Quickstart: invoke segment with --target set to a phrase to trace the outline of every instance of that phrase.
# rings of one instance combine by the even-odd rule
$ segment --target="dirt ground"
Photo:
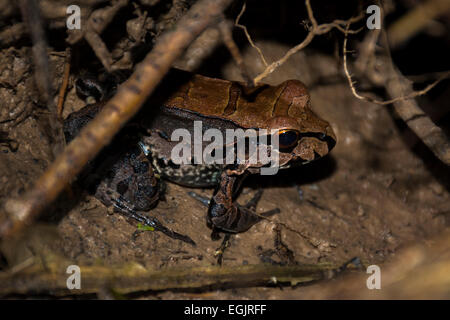
[[[353,96],[336,59],[310,49],[298,53],[264,82],[275,84],[293,78],[303,80],[310,90],[313,110],[332,125],[339,141],[329,156],[299,168],[286,170],[273,177],[252,177],[245,183],[239,202],[243,203],[262,186],[264,193],[258,207],[258,212],[279,208],[281,212],[268,221],[262,221],[248,231],[234,236],[224,257],[223,266],[235,266],[264,263],[281,264],[310,264],[328,262],[339,265],[357,256],[366,264],[381,264],[389,260],[404,246],[422,241],[443,231],[450,226],[450,170],[433,157],[431,153],[396,117],[391,108],[358,100]],[[26,248],[36,254],[45,247],[77,264],[96,264],[119,265],[132,261],[157,270],[174,267],[186,268],[217,264],[214,253],[220,242],[211,240],[211,231],[206,224],[206,208],[187,194],[190,189],[167,182],[166,197],[150,213],[172,229],[188,235],[197,243],[196,247],[170,238],[158,232],[137,232],[136,223],[108,210],[102,203],[82,190],[75,183],[28,233]],[[4,48],[0,50],[0,129],[13,142],[0,144],[0,206],[6,199],[22,195],[44,171],[52,159],[42,115],[48,111],[38,105],[33,76],[30,46]],[[256,287],[215,291],[204,293],[162,292],[143,294],[140,298],[278,299],[281,289]],[[228,59],[218,70],[207,74],[232,80],[239,79],[240,75],[234,63]],[[284,44],[267,41],[258,43],[268,58],[281,56],[289,47]],[[49,55],[54,72],[53,87],[59,87],[65,59],[53,52]],[[3,243],[4,258],[1,267],[21,261],[22,251]],[[81,108],[85,103],[76,96],[71,84],[64,107],[64,115]],[[245,62],[251,71],[261,70],[262,65],[254,50],[248,47],[244,50]],[[292,256],[282,255],[275,246],[276,226],[280,227],[283,246],[292,252]],[[199,194],[209,197],[214,190],[195,189]],[[291,291],[292,296],[301,297],[302,286]]]

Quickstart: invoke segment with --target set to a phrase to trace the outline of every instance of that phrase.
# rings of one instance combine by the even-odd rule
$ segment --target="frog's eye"
[[[290,129],[283,129],[285,130],[280,130],[278,133],[279,139],[279,143],[280,149],[287,149],[292,148],[296,146],[300,136],[298,131]]]

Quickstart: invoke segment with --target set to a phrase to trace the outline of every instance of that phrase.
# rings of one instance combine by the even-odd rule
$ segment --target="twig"
[[[415,82],[424,82],[432,80],[434,80],[450,73],[450,70],[445,71],[431,72],[418,75],[408,75],[407,78],[412,81]]]
[[[347,60],[347,53],[350,52],[346,49],[347,47],[348,33],[347,31],[350,25],[349,23],[345,30],[345,36],[343,44],[343,68],[351,90],[354,96],[359,99],[362,100],[381,105],[386,105],[391,104],[395,102],[400,101],[411,99],[425,94],[433,88],[440,82],[445,79],[450,77],[450,71],[442,73],[437,80],[427,86],[421,90],[412,92],[405,96],[401,96],[388,100],[379,100],[375,99],[365,96],[360,95],[357,91],[354,85],[356,82],[352,80],[352,77],[348,69]]]
[[[40,16],[39,7],[36,0],[20,0],[20,6],[23,17],[27,25],[33,44],[32,50],[33,52],[33,57],[35,65],[35,72],[36,84],[43,101],[48,104],[49,111],[56,114],[56,107],[51,99],[52,90],[51,85],[49,67],[49,63],[46,49],[47,47],[44,30],[42,25],[42,21]]]
[[[431,239],[422,239],[417,243],[399,250],[392,258],[381,266],[381,290],[368,290],[366,285],[369,275],[364,273],[350,275],[328,282],[323,282],[315,286],[302,288],[302,292],[285,290],[278,299],[360,299],[364,300],[379,299],[387,300],[400,299],[449,299],[450,275],[450,234],[448,230]]]
[[[401,45],[425,28],[435,19],[440,16],[444,15],[450,11],[450,1],[446,0],[428,0],[420,3],[393,23],[389,28],[387,32],[391,48],[397,47]]]
[[[57,110],[58,116],[61,120],[62,118],[64,99],[65,97],[68,84],[69,77],[70,71],[70,63],[71,57],[70,48],[67,48],[65,54],[66,52],[64,68],[63,81],[60,88],[58,99]]]
[[[240,12],[235,21],[235,26],[241,28],[244,32],[246,36],[248,41],[253,48],[256,49],[263,63],[267,68],[268,64],[260,48],[254,44],[254,43],[246,27],[246,26],[239,24],[240,19],[244,13],[246,9],[246,2],[244,2],[243,6]]]
[[[92,12],[87,22],[86,28],[79,30],[74,30],[69,33],[69,37],[67,41],[71,44],[73,44],[84,38],[89,44],[100,61],[107,71],[111,72],[113,60],[110,52],[100,36],[100,35],[111,22],[119,10],[128,4],[128,0],[118,0],[110,6],[98,9]]]
[[[26,34],[27,29],[25,24],[20,22],[4,28],[5,29],[0,32],[0,47],[6,47],[23,38]]]
[[[302,232],[297,230],[282,222],[274,221],[276,220],[269,218],[271,217],[264,216],[257,213],[254,213],[260,218],[266,220],[274,224],[277,228],[280,226],[298,235],[305,240],[311,245],[315,248],[317,248],[321,245],[321,241],[314,238],[308,236]]]
[[[47,44],[41,18],[38,4],[36,0],[20,0],[20,7],[21,11],[30,33],[33,44],[32,50],[35,69],[35,74],[36,84],[41,97],[49,110],[48,121],[51,131],[48,136],[51,141],[53,156],[55,158],[62,151],[63,145],[62,123],[58,119],[56,106],[53,100],[53,90],[51,80],[51,74],[47,52]]]
[[[345,30],[341,27],[349,23],[353,23],[360,20],[364,17],[363,13],[355,17],[353,17],[347,20],[335,20],[331,23],[319,24],[315,18],[310,4],[310,0],[305,0],[305,4],[307,9],[309,19],[312,25],[310,30],[304,40],[300,43],[289,50],[287,52],[283,57],[267,66],[266,69],[254,78],[254,83],[256,84],[266,77],[287,61],[292,55],[303,49],[311,43],[315,36],[325,34],[335,28],[342,32]],[[360,30],[353,30],[352,33],[358,32]]]
[[[43,294],[50,293],[56,296],[63,296],[96,293],[106,286],[110,289],[117,291],[123,294],[146,291],[183,290],[195,289],[199,291],[206,291],[221,288],[240,288],[281,283],[292,285],[331,278],[339,272],[338,266],[327,264],[308,265],[274,266],[266,264],[228,267],[221,266],[199,267],[184,269],[178,268],[158,270],[145,269],[142,265],[136,264],[115,267],[95,265],[79,266],[82,273],[82,281],[80,290],[68,290],[66,283],[68,275],[64,272],[69,262],[54,259],[47,262],[47,270],[42,270],[42,266],[36,265],[15,275],[7,272],[0,273],[0,295],[37,293]]]
[[[344,70],[353,94],[359,99],[375,103],[384,105],[393,103],[396,112],[408,126],[443,163],[450,165],[450,142],[443,130],[434,124],[418,105],[414,98],[424,94],[430,90],[441,81],[450,76],[449,72],[444,73],[435,81],[422,90],[418,91],[413,91],[411,82],[403,76],[399,70],[394,66],[390,53],[386,32],[383,29],[382,33],[385,47],[385,55],[377,58],[380,70],[377,72],[365,72],[366,76],[375,84],[379,84],[381,78],[384,80],[384,86],[391,99],[386,101],[380,101],[359,95],[356,90],[350,74],[347,67],[346,54],[347,33],[345,36],[343,48],[344,52]],[[375,42],[378,38],[372,38]],[[370,47],[375,48],[375,46]]]
[[[244,61],[240,52],[237,46],[232,37],[231,28],[230,24],[224,19],[219,23],[218,27],[221,33],[223,41],[226,46],[230,52],[238,67],[242,75],[248,86],[253,87],[253,82],[245,65]]]
[[[450,142],[447,136],[440,127],[436,126],[433,122],[423,111],[419,106],[414,98],[407,100],[394,101],[394,107],[396,112],[408,126],[423,142],[434,154],[438,158],[445,164],[450,166]],[[411,92],[412,92],[412,83],[401,74],[393,65],[391,59],[388,60],[391,75],[390,79],[386,84],[386,90],[391,97],[401,96]]]
[[[117,93],[104,107],[95,118],[84,127],[78,136],[68,145],[64,151],[40,178],[36,183],[33,189],[26,193],[21,201],[9,200],[5,205],[6,214],[0,217],[0,237],[13,233],[33,221],[49,203],[55,199],[67,184],[71,182],[89,160],[93,159],[103,147],[111,141],[113,137],[128,120],[137,113],[144,102],[167,72],[175,60],[196,37],[211,24],[216,22],[225,8],[229,5],[232,0],[201,0],[195,4],[178,23],[175,29],[168,31],[158,39],[153,49],[136,69],[132,76],[119,88]]]

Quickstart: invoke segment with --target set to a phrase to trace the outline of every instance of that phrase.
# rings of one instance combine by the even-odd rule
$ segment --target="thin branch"
[[[33,56],[35,80],[41,98],[46,105],[49,111],[48,118],[48,124],[51,130],[48,136],[52,146],[52,155],[54,159],[62,151],[63,145],[63,139],[62,124],[58,119],[56,106],[53,100],[53,91],[51,79],[51,73],[47,51],[47,43],[44,29],[39,7],[37,0],[20,0],[20,8],[24,19],[27,25],[33,44],[32,48]]]
[[[70,30],[69,37],[67,41],[71,44],[73,44],[84,38],[89,44],[100,61],[107,71],[111,72],[113,69],[113,58],[106,45],[100,35],[113,20],[117,13],[128,4],[129,0],[119,0],[114,2],[109,6],[97,9],[91,13],[87,22],[87,26],[81,30]]]
[[[435,125],[431,119],[424,113],[414,98],[426,93],[444,79],[450,77],[450,72],[445,72],[435,81],[422,90],[418,91],[413,91],[411,81],[404,77],[398,69],[394,65],[391,57],[387,38],[386,31],[382,30],[385,51],[383,56],[375,57],[375,53],[366,53],[377,59],[379,71],[370,70],[366,70],[365,74],[372,83],[379,85],[381,80],[391,100],[381,101],[359,95],[354,87],[354,83],[348,70],[346,54],[347,34],[345,36],[343,48],[344,56],[344,70],[353,94],[359,99],[383,105],[392,103],[396,112],[410,128],[434,154],[438,158],[445,164],[450,165],[450,142],[447,136],[442,129]],[[372,37],[370,41],[377,41],[379,37]],[[369,46],[374,49],[375,45]]]
[[[310,0],[306,0],[305,3],[305,4],[307,11],[309,19],[311,22],[312,26],[312,30],[314,30],[318,28],[318,24],[317,21],[314,16],[312,8],[310,2]]]
[[[423,1],[413,6],[413,8],[404,15],[395,21],[389,28],[387,32],[391,48],[398,47],[400,46],[410,39],[422,30],[429,26],[432,21],[436,20],[439,16],[443,16],[449,12],[450,12],[450,1],[446,0],[426,0],[428,1]]]
[[[174,268],[163,270],[156,270],[146,269],[140,264],[129,264],[121,266],[84,265],[80,266],[82,274],[82,287],[77,290],[69,290],[66,285],[67,275],[60,271],[66,269],[70,262],[53,257],[47,261],[45,270],[37,264],[14,274],[10,272],[0,272],[0,296],[15,294],[27,294],[31,292],[45,294],[50,293],[57,296],[77,295],[97,293],[105,287],[123,294],[146,291],[182,290],[189,290],[208,291],[221,288],[242,288],[260,285],[282,284],[293,285],[302,284],[314,281],[329,279],[342,272],[342,267],[325,263],[310,265],[275,266],[266,264],[226,267],[214,266],[187,268]]]
[[[268,66],[266,68],[263,72],[256,76],[253,80],[255,84],[259,83],[261,80],[265,78],[288,60],[292,55],[306,47],[313,39],[315,35],[311,32],[309,32],[307,36],[304,40],[304,41],[289,50],[288,51],[282,58],[272,63]]]
[[[231,27],[229,23],[224,19],[219,23],[218,27],[221,33],[223,41],[226,46],[230,52],[238,67],[243,78],[246,82],[248,86],[253,86],[253,81],[249,74],[247,67],[246,67],[243,59],[238,47],[237,46],[232,37]]]

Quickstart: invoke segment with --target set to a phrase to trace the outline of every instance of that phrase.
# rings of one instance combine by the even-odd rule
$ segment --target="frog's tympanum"
[[[260,216],[254,213],[254,202],[246,206],[239,205],[233,197],[247,173],[259,173],[263,164],[236,163],[230,164],[204,164],[196,162],[178,164],[172,158],[172,148],[180,142],[171,140],[172,132],[182,127],[194,135],[194,121],[202,121],[202,131],[212,128],[220,130],[225,137],[225,129],[259,129],[276,130],[279,140],[279,168],[283,169],[306,163],[324,156],[334,147],[336,139],[330,124],[316,116],[310,108],[310,97],[304,84],[297,80],[288,80],[277,86],[261,85],[251,88],[241,83],[210,78],[173,69],[134,118],[96,160],[91,163],[82,178],[98,199],[108,206],[113,206],[118,210],[175,238],[194,243],[189,237],[181,235],[164,227],[155,219],[143,213],[151,209],[161,196],[160,178],[190,187],[217,187],[208,208],[208,221],[213,230],[231,233],[243,232],[259,221]],[[105,103],[100,101],[71,114],[64,122],[64,132],[69,142],[88,121],[92,119]],[[78,81],[78,87],[99,89],[91,84],[84,86]]]

